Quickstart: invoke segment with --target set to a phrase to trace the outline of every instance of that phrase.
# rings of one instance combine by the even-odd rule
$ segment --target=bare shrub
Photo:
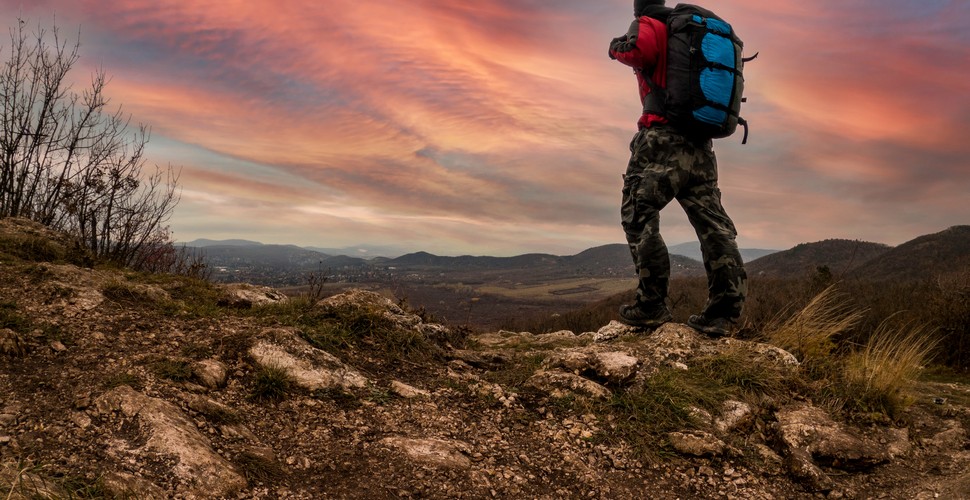
[[[58,230],[68,231],[99,258],[138,268],[145,253],[167,233],[163,228],[179,200],[177,192],[178,172],[171,167],[156,167],[154,172],[144,176],[144,151],[150,135],[147,126],[130,127],[130,117],[124,114],[120,106],[111,110],[105,89],[109,79],[103,70],[96,71],[84,91],[75,91],[69,73],[79,58],[79,38],[70,43],[56,26],[49,30],[39,27],[31,34],[25,20],[19,18],[10,30],[10,45],[0,51],[8,57],[0,65],[0,94],[4,98],[0,110],[0,217],[24,217]]]
[[[965,270],[939,277],[934,284],[934,293],[929,302],[934,315],[933,319],[938,326],[942,337],[941,342],[945,348],[942,355],[942,361],[951,366],[966,368],[970,367],[970,268]]]
[[[305,279],[308,287],[308,291],[304,295],[310,307],[315,307],[325,296],[325,291],[324,287],[328,280],[328,272],[319,271],[315,272],[310,272],[305,275]]]

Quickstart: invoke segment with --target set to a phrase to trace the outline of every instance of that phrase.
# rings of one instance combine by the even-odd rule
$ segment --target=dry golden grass
[[[767,342],[791,352],[801,361],[810,361],[829,355],[836,345],[833,339],[845,333],[858,324],[864,317],[863,311],[855,310],[848,302],[845,296],[837,292],[834,286],[830,286],[814,297],[803,309],[787,318],[787,311],[782,311],[767,327],[763,333]]]
[[[929,360],[938,344],[937,334],[929,327],[911,322],[900,322],[894,317],[890,317],[883,321],[862,349],[847,356],[844,366],[847,385],[859,393],[855,398],[871,409],[885,411],[891,414],[908,405],[909,401],[906,391],[913,385],[920,371]]]

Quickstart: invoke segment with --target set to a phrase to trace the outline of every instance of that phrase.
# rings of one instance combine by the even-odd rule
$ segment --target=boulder
[[[701,431],[692,431],[690,432],[673,432],[668,434],[668,439],[672,447],[680,454],[699,457],[714,457],[722,455],[726,448],[726,444],[715,436],[709,433]]]
[[[459,441],[427,438],[419,439],[396,436],[385,438],[381,441],[384,445],[402,452],[414,461],[436,467],[458,469],[468,469],[471,465],[471,461],[465,454],[472,448],[468,445]]]
[[[351,389],[365,387],[368,382],[367,378],[332,355],[314,347],[301,338],[295,330],[290,328],[271,328],[263,331],[248,352],[259,366],[281,369],[291,377],[296,384],[309,390],[337,388]]]
[[[127,461],[123,456],[131,456],[133,460],[143,462],[149,456],[160,456],[172,457],[170,475],[176,479],[176,491],[185,498],[205,498],[230,496],[246,486],[246,481],[229,462],[213,451],[209,442],[199,431],[194,423],[175,406],[168,402],[141,394],[128,386],[120,386],[102,395],[95,403],[98,414],[105,419],[111,420],[113,415],[120,414],[121,418],[137,421],[140,437],[129,437],[130,431],[117,433],[123,444],[111,446],[109,453],[122,454],[121,461]],[[119,423],[119,429],[125,424]]]
[[[558,368],[578,375],[582,375],[614,385],[622,385],[634,377],[640,364],[640,360],[626,352],[614,351],[600,351],[601,346],[595,345],[584,348],[568,350],[561,350],[554,353],[543,363],[548,370]]]
[[[629,326],[614,320],[613,320],[593,334],[593,338],[594,342],[607,342],[628,335],[634,335],[641,331],[641,330]]]
[[[411,329],[419,332],[428,339],[445,340],[451,335],[450,329],[442,325],[434,323],[425,323],[421,316],[409,312],[390,299],[378,293],[366,290],[354,289],[342,294],[330,297],[321,301],[316,306],[325,309],[343,309],[350,308],[371,310],[379,314],[396,327],[404,329]]]
[[[849,429],[833,421],[824,410],[805,404],[781,409],[776,415],[777,420],[775,427],[779,438],[789,455],[804,451],[809,454],[813,460],[827,466],[849,470],[865,469],[890,460],[888,448]]]
[[[288,301],[288,297],[281,292],[273,288],[242,283],[221,285],[222,291],[222,296],[218,301],[218,306],[242,309],[249,309],[255,307],[284,303]]]
[[[593,354],[591,361],[591,369],[598,377],[616,385],[622,384],[632,379],[635,375],[640,364],[640,359],[623,352],[603,352]]]
[[[226,383],[228,376],[228,367],[223,363],[219,361],[211,359],[196,362],[192,364],[191,368],[194,375],[204,386],[214,390],[223,387]]]
[[[539,371],[526,381],[526,385],[537,389],[555,397],[563,397],[569,395],[574,395],[596,399],[604,399],[611,396],[611,391],[598,383],[575,374],[556,371]]]
[[[747,403],[731,400],[723,402],[721,415],[714,421],[714,425],[717,430],[722,433],[727,433],[736,429],[740,426],[751,420],[753,416],[753,411]]]
[[[419,389],[399,381],[395,380],[390,383],[391,392],[406,399],[412,399],[422,397],[430,397],[430,392],[425,390]]]
[[[26,342],[19,334],[8,328],[0,329],[0,355],[15,357],[23,357],[26,353]]]

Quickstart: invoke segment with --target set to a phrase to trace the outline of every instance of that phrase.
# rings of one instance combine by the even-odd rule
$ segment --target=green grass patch
[[[170,359],[167,358],[153,362],[150,366],[153,371],[158,377],[176,382],[183,382],[189,380],[194,376],[190,361]]]
[[[141,293],[134,287],[125,282],[119,281],[113,281],[104,285],[101,291],[103,296],[107,299],[117,302],[131,305],[146,301],[147,297]]]
[[[596,439],[611,442],[621,441],[629,445],[639,459],[649,463],[658,461],[671,452],[667,447],[667,435],[671,432],[704,428],[711,423],[697,420],[702,410],[715,417],[721,414],[724,401],[739,400],[756,404],[769,399],[778,404],[791,397],[791,390],[798,384],[793,380],[797,374],[786,374],[773,365],[752,359],[740,350],[693,359],[687,371],[665,366],[627,389],[618,391],[610,399],[592,401],[585,398],[570,397],[551,400],[549,406],[568,415],[591,413],[597,415],[599,422],[609,422],[610,432],[597,435]]]
[[[213,355],[213,349],[209,345],[197,342],[187,342],[181,349],[182,355],[188,358],[199,360],[208,358]]]
[[[63,261],[69,257],[69,253],[63,246],[45,237],[25,234],[17,234],[13,235],[7,235],[0,239],[0,252],[14,258],[25,261],[42,262],[52,262]]]
[[[287,326],[297,328],[305,339],[315,347],[333,353],[353,351],[383,364],[392,364],[404,362],[418,363],[441,359],[444,351],[439,345],[412,328],[397,325],[385,315],[385,310],[375,306],[354,304],[336,307],[311,307],[307,301],[297,298],[288,303],[267,306],[238,312],[250,316],[267,326]]]
[[[104,387],[109,390],[118,387],[126,385],[136,390],[140,390],[144,387],[141,378],[136,375],[129,372],[125,372],[109,376],[104,381]]]
[[[538,353],[513,357],[510,361],[495,369],[489,370],[484,376],[485,380],[509,389],[517,390],[524,386],[525,382],[534,375],[536,371],[540,369],[543,363],[547,357],[547,353]]]
[[[247,480],[252,483],[268,483],[280,479],[285,475],[284,470],[280,464],[276,461],[252,452],[246,451],[236,456],[234,462]]]
[[[282,367],[264,366],[259,369],[254,376],[253,385],[250,392],[250,399],[259,402],[279,402],[286,398],[288,394],[294,390],[296,386],[290,375]]]
[[[21,334],[28,334],[34,327],[33,322],[19,313],[18,305],[14,302],[5,301],[0,303],[0,329],[9,329]]]

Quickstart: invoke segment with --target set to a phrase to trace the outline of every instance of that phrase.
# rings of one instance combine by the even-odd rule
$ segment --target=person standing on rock
[[[638,131],[630,144],[631,156],[624,178],[621,209],[622,223],[639,279],[635,304],[621,306],[619,315],[622,322],[634,327],[655,328],[673,319],[666,304],[670,271],[669,253],[659,230],[659,212],[675,198],[683,207],[700,241],[709,287],[709,299],[703,311],[687,320],[690,326],[713,337],[726,336],[741,314],[746,291],[746,275],[736,242],[737,230],[722,205],[717,184],[717,168],[711,140],[687,137],[672,127],[664,116],[645,111],[638,120]],[[651,91],[651,83],[666,89],[667,53],[667,19],[672,9],[665,7],[665,0],[634,0],[635,19],[627,33],[612,40],[609,49],[609,57],[635,69],[641,101],[645,102]]]

